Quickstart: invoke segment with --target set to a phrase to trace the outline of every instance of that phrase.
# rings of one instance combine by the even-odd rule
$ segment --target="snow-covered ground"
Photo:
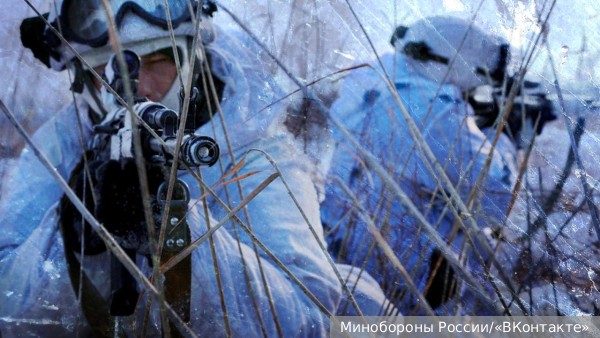
[[[498,246],[498,255],[518,290],[519,295],[535,315],[557,315],[600,314],[600,237],[595,228],[588,203],[585,199],[581,176],[585,175],[592,194],[592,205],[596,206],[600,196],[598,192],[600,173],[598,162],[600,135],[600,120],[597,109],[592,109],[583,102],[566,102],[567,115],[572,122],[578,117],[585,119],[585,130],[578,147],[582,168],[575,162],[566,173],[566,179],[558,199],[547,214],[540,211],[563,176],[571,144],[564,116],[546,126],[543,132],[537,139],[529,161],[529,166],[523,181],[529,188],[521,194],[522,198],[511,214],[508,224],[502,231],[502,240],[495,241]],[[519,313],[514,303],[512,310]],[[538,219],[546,221],[535,223]]]

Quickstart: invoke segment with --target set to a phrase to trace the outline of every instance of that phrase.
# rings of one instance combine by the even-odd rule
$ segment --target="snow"
[[[584,197],[579,175],[586,175],[597,201],[600,176],[600,121],[598,117],[600,97],[599,68],[600,52],[600,4],[597,0],[567,1],[559,0],[549,20],[548,45],[540,45],[527,78],[543,82],[552,98],[557,99],[553,86],[554,76],[549,65],[547,51],[551,52],[566,101],[566,117],[573,122],[578,117],[584,117],[586,129],[579,146],[583,169],[574,165],[568,177],[559,201],[547,218],[547,231],[538,231],[528,239],[527,214],[533,219],[540,213],[534,206],[526,207],[527,192],[522,193],[521,203],[512,213],[499,244],[499,257],[504,257],[508,269],[525,279],[520,269],[526,269],[520,256],[527,247],[531,261],[538,262],[544,275],[560,279],[560,274],[568,275],[569,282],[553,282],[551,278],[542,278],[532,281],[516,278],[516,282],[531,282],[536,314],[554,314],[557,310],[565,314],[595,313],[600,306],[599,236],[591,225],[590,211],[585,205],[578,211]],[[445,0],[441,2],[416,0],[394,1],[385,0],[375,1],[359,0],[349,1],[371,40],[367,40],[346,1],[322,0],[309,1],[273,0],[240,1],[229,0],[221,2],[238,15],[251,31],[299,78],[307,83],[326,75],[330,81],[321,81],[312,87],[323,96],[335,95],[340,83],[332,73],[346,68],[358,61],[370,61],[378,54],[392,51],[388,41],[392,31],[399,24],[408,25],[425,16],[447,14],[469,19],[475,17],[474,23],[508,39],[515,47],[513,60],[519,60],[542,27],[536,13],[548,9],[552,1],[510,0],[485,1],[479,10],[480,0]],[[20,47],[19,26],[22,18],[35,15],[22,0],[4,0],[0,6],[0,83],[0,98],[32,134],[51,114],[71,101],[67,72],[53,72],[37,61],[29,51]],[[546,195],[558,182],[571,147],[564,116],[560,115],[558,120],[547,125],[536,141],[526,174],[530,199]],[[24,141],[0,113],[0,180],[5,178]],[[218,25],[239,29],[224,11],[218,11],[214,19]],[[273,63],[272,72],[287,85],[289,92],[296,89],[278,67]],[[49,1],[34,0],[34,4],[44,13],[49,7]],[[556,240],[553,245],[556,250],[549,250],[546,236]],[[525,301],[529,302],[529,291],[519,294]],[[52,263],[47,261],[43,268],[53,271]],[[14,321],[10,317],[0,321]]]
[[[570,148],[570,141],[554,85],[554,77],[547,52],[551,52],[552,60],[557,63],[558,80],[565,99],[565,115],[573,123],[577,117],[584,117],[586,128],[579,147],[584,169],[572,168],[558,203],[547,217],[547,234],[552,239],[556,238],[551,248],[547,245],[545,231],[539,231],[530,239],[527,234],[527,213],[534,220],[540,209],[524,208],[525,193],[505,226],[498,256],[505,258],[506,270],[516,272],[520,268],[528,268],[519,257],[531,242],[531,259],[540,269],[541,277],[530,280],[512,280],[527,289],[531,281],[531,301],[527,290],[519,295],[527,303],[532,302],[533,315],[562,313],[574,315],[595,313],[600,303],[600,294],[595,286],[600,284],[598,236],[591,227],[589,211],[574,212],[583,199],[581,181],[576,175],[585,174],[592,187],[600,180],[599,153],[600,131],[598,113],[600,68],[597,64],[600,51],[600,3],[593,1],[558,1],[548,22],[548,44],[539,46],[528,73],[527,78],[541,83],[555,103],[559,118],[546,126],[543,133],[537,138],[526,173],[530,197],[535,197],[540,204],[540,195],[549,192],[559,180]],[[289,1],[254,1],[230,8],[244,19],[252,32],[260,32],[262,27],[286,27],[258,36],[290,68],[295,75],[307,81],[347,67],[359,61],[375,59],[374,52],[343,1],[295,1],[292,9]],[[391,51],[388,42],[390,34],[398,24],[408,25],[425,16],[448,14],[474,20],[476,24],[506,38],[513,46],[513,68],[515,68],[542,28],[537,12],[548,11],[551,1],[485,1],[478,11],[480,1],[460,0],[449,0],[441,2],[408,1],[350,1],[371,38],[378,54]],[[318,49],[315,45],[315,27],[319,27],[326,49]],[[335,91],[340,82],[332,81],[316,89]],[[294,48],[289,48],[292,29],[296,33],[293,38]],[[296,52],[310,52],[298,58]],[[290,15],[301,11],[310,15]],[[254,6],[252,12],[246,6]]]

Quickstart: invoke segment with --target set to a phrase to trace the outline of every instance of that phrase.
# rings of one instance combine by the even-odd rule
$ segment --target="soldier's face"
[[[174,60],[170,57],[161,53],[154,53],[141,57],[141,66],[139,75],[138,92],[138,96],[145,97],[154,102],[160,102],[168,92],[176,78],[177,74],[177,70]],[[94,68],[100,75],[104,71],[105,65]],[[97,89],[102,85],[94,79]]]

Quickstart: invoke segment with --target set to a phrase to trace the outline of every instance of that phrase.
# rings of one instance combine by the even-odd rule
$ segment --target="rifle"
[[[498,82],[493,85],[486,85],[477,87],[467,93],[468,101],[474,110],[476,123],[481,129],[493,126],[505,106],[508,94],[513,86],[519,86],[513,104],[513,108],[508,114],[507,122],[503,132],[514,140],[517,148],[521,148],[524,142],[521,140],[527,132],[524,130],[535,128],[535,132],[539,135],[542,131],[545,124],[557,118],[553,108],[552,103],[547,97],[546,93],[541,88],[541,83],[525,80],[521,84],[515,80],[519,78],[518,74],[506,79],[506,85],[502,82]]]
[[[188,113],[191,117],[183,130],[181,150],[177,159],[173,156],[178,137],[179,114],[163,105],[134,95],[132,108],[125,107],[103,89],[103,94],[108,113],[101,122],[93,128],[93,136],[88,145],[89,172],[93,189],[87,184],[82,164],[72,175],[71,183],[80,196],[86,196],[85,205],[95,211],[95,215],[115,237],[128,255],[135,261],[138,254],[148,257],[150,253],[133,145],[133,128],[139,128],[148,176],[148,186],[153,195],[152,208],[154,221],[159,225],[167,205],[166,197],[168,169],[175,161],[179,169],[187,167],[213,166],[218,160],[220,153],[217,143],[211,138],[194,134],[194,116],[200,113],[197,111],[198,89],[193,87],[190,107]],[[161,264],[182,251],[190,242],[190,231],[185,219],[190,195],[189,186],[183,181],[176,178],[172,200],[168,204],[167,228],[162,246]],[[135,280],[115,256],[111,255],[111,296],[109,311],[111,316],[128,316],[134,313],[139,297]],[[189,320],[191,284],[191,255],[165,274],[165,298],[185,321]],[[95,254],[105,251],[101,241],[95,240],[93,233],[87,224],[78,228],[77,217],[73,217],[63,201],[61,205],[61,215],[66,243],[84,237],[84,254]],[[121,97],[126,99],[123,75],[114,56],[108,62],[103,76],[112,89]],[[133,93],[137,92],[137,85],[141,62],[139,56],[127,49],[124,54],[129,76],[129,83]],[[149,130],[133,124],[132,113],[148,125]],[[183,91],[180,91],[180,113],[183,107]],[[63,223],[73,223],[71,230]],[[68,246],[77,249],[76,245]]]

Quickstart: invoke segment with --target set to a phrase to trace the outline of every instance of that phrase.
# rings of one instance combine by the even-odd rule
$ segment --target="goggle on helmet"
[[[141,43],[159,38],[168,38],[169,16],[176,36],[187,35],[192,36],[194,32],[191,22],[197,10],[202,10],[203,17],[211,17],[217,6],[212,1],[203,0],[201,6],[197,0],[167,0],[169,15],[168,17],[164,0],[109,0],[115,23],[118,28],[123,44]],[[81,54],[103,47],[108,47],[108,26],[105,10],[102,4],[102,0],[65,0],[56,4],[51,12],[44,15],[54,28]],[[66,64],[73,58],[72,52],[62,45],[61,41],[40,17],[32,17],[24,20],[21,26],[21,39],[24,46],[31,49],[36,57],[49,67],[59,70],[64,69]],[[211,41],[213,37],[212,26],[202,20],[200,31],[202,40],[206,43]],[[136,23],[139,27],[125,31],[121,28],[127,21]],[[147,26],[139,30],[140,21]]]
[[[400,52],[408,57],[408,62],[417,73],[439,82],[445,78],[451,83],[455,84],[462,90],[467,90],[488,83],[488,76],[494,83],[501,83],[505,77],[510,58],[510,46],[502,37],[487,33],[469,22],[460,18],[445,16],[438,16],[421,19],[409,27],[399,26],[395,31],[390,42]],[[450,62],[456,54],[456,58],[450,69]]]

